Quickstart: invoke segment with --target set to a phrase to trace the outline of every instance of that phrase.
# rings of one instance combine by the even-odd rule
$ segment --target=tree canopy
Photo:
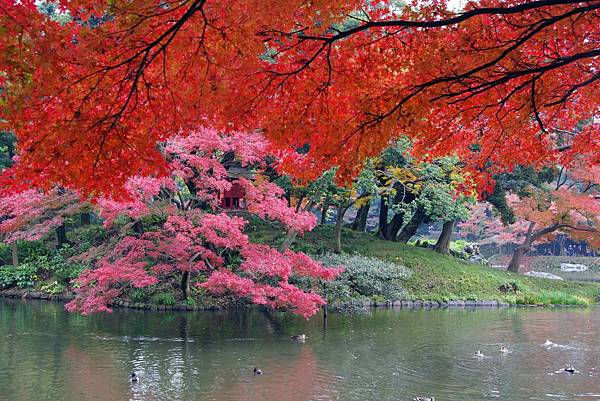
[[[401,7],[396,1],[280,1],[246,0],[218,3],[207,0],[57,1],[50,11],[31,0],[0,0],[0,119],[18,138],[20,163],[4,177],[11,183],[49,186],[57,183],[89,193],[115,193],[131,176],[167,173],[156,144],[175,134],[191,132],[209,124],[223,131],[261,129],[283,155],[282,167],[304,177],[314,177],[335,164],[342,177],[356,176],[365,156],[375,156],[400,134],[412,138],[418,156],[460,155],[482,184],[489,182],[481,169],[492,164],[497,171],[519,164],[536,165],[552,160],[568,167],[576,154],[597,165],[600,152],[599,130],[592,118],[598,110],[598,22],[600,1],[548,0],[482,0],[468,2],[463,10],[452,11],[444,1],[419,2]],[[307,145],[308,151],[300,156],[294,149]]]

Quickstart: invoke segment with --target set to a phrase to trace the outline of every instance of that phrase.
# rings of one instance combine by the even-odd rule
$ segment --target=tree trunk
[[[565,236],[561,235],[558,240],[559,242],[559,247],[558,256],[563,256],[564,254],[566,238]]]
[[[89,212],[82,212],[80,216],[81,225],[90,225],[91,223],[91,213]]]
[[[387,225],[388,211],[389,207],[387,203],[388,196],[384,195],[381,195],[380,211],[379,216],[379,220],[378,233],[381,238],[385,239],[387,230]]]
[[[17,243],[18,242],[14,241],[11,243],[12,263],[13,267],[17,267],[19,265],[18,250]]]
[[[454,230],[455,220],[444,222],[442,231],[434,247],[434,250],[440,253],[445,254],[449,254],[449,248],[453,231]]]
[[[190,272],[188,271],[184,271],[182,275],[181,282],[181,287],[182,295],[184,300],[188,299],[190,292],[189,282],[190,276]]]
[[[361,206],[357,212],[357,215],[352,225],[351,224],[351,229],[357,231],[364,232],[366,228],[366,224],[370,207],[370,203],[367,203],[362,206]]]
[[[297,204],[295,210],[297,212],[299,212],[303,201],[304,200],[304,196],[302,196],[298,199]]]
[[[560,228],[560,223],[555,223],[549,226],[534,232],[535,222],[530,222],[528,230],[524,242],[515,249],[507,270],[513,272],[520,272],[520,269],[523,263],[523,259],[527,252],[531,249],[531,245],[537,240],[545,235],[550,233]]]
[[[415,213],[410,220],[405,226],[397,237],[397,241],[404,243],[408,243],[408,242],[416,233],[421,223],[425,220],[426,216],[425,212],[419,208],[418,208]]]
[[[296,230],[290,229],[288,231],[284,240],[280,245],[278,249],[281,253],[285,252],[291,245],[295,239],[298,233]],[[314,205],[314,201],[310,200],[304,209],[304,211],[309,210],[311,210]]]
[[[395,240],[404,222],[404,213],[397,213],[387,225],[387,230],[386,228],[384,239],[391,241]]]
[[[295,230],[288,230],[286,237],[279,247],[278,250],[283,253],[284,252],[288,249],[295,239],[297,235],[298,232]]]
[[[515,250],[512,258],[508,266],[507,270],[509,271],[518,273],[523,263],[523,259],[525,255],[528,251],[529,247],[525,245],[519,245]]]
[[[391,220],[387,225],[386,229],[384,232],[384,239],[392,241],[396,240],[396,238],[404,223],[405,213],[400,212],[395,214]],[[394,205],[401,203],[407,204],[415,200],[417,198],[412,192],[400,191],[397,187],[398,191],[396,195],[393,200]]]
[[[133,225],[133,230],[135,234],[141,235],[144,233],[144,229],[143,224],[140,220],[136,221],[135,221]]]
[[[327,216],[327,212],[329,208],[330,205],[329,204],[325,204],[322,209],[321,214],[320,224],[322,225],[326,224]]]
[[[349,207],[345,207],[339,206],[337,212],[335,230],[335,238],[334,253],[342,253],[341,236],[343,224],[343,219],[344,215],[348,208]]]
[[[66,234],[66,228],[64,224],[62,224],[55,229],[57,239],[58,247],[61,247],[69,242],[68,241]]]

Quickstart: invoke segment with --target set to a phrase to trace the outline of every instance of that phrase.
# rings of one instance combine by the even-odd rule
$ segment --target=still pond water
[[[548,400],[600,400],[600,309],[556,309],[394,310],[378,309],[367,315],[349,316],[330,314],[326,329],[320,316],[308,321],[281,313],[270,314],[253,309],[234,312],[150,312],[117,310],[112,314],[83,317],[66,313],[60,304],[0,299],[0,401],[75,400],[121,401],[126,400],[304,401],[313,400],[373,401],[412,400],[416,395],[435,396],[436,401],[482,400],[493,399],[508,401]],[[306,332],[308,339],[304,344],[289,341],[289,335]],[[570,361],[578,371],[571,375],[560,370]],[[128,376],[134,370],[140,377],[139,383],[129,383]],[[513,352],[504,356],[498,350],[504,344]],[[253,366],[259,366],[265,374],[253,376]],[[479,348],[485,358],[473,358],[473,352]],[[547,338],[553,345],[542,346]]]

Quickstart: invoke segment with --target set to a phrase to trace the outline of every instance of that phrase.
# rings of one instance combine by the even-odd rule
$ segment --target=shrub
[[[555,305],[589,305],[589,301],[580,296],[570,294],[563,291],[542,291],[540,292],[521,296],[516,299],[516,304],[532,304]]]
[[[315,258],[328,266],[343,265],[346,269],[336,280],[322,283],[324,294],[330,303],[350,303],[354,301],[363,301],[369,299],[378,301],[404,299],[407,295],[403,287],[403,280],[410,276],[410,271],[405,267],[392,262],[385,261],[378,258],[347,254],[325,254]]]
[[[33,287],[37,278],[37,268],[35,265],[28,263],[24,263],[15,268],[13,265],[7,265],[0,267],[0,286],[3,288],[7,288],[15,286],[22,288]]]
[[[189,306],[193,306],[197,305],[196,299],[189,297],[184,300],[183,300],[182,304]]]
[[[93,224],[74,228],[69,234],[70,239],[75,245],[72,253],[78,254],[84,252],[101,243],[108,238],[108,232],[100,225]]]
[[[43,271],[50,275],[54,276],[59,283],[68,283],[73,279],[78,277],[85,267],[84,265],[77,263],[69,262],[66,256],[71,252],[70,247],[66,246],[56,251],[52,256],[40,255],[26,259],[26,264],[34,265],[39,271]]]
[[[5,243],[1,242],[0,243],[0,266],[3,265],[11,263],[11,250],[9,245]]]
[[[65,287],[66,286],[62,284],[57,281],[53,281],[53,282],[43,285],[40,288],[41,291],[46,293],[48,294],[55,295],[60,294],[64,291]]]
[[[3,288],[8,288],[14,286],[14,269],[12,265],[2,265],[4,266],[0,266],[0,288],[5,289]]]
[[[135,288],[130,292],[129,296],[132,302],[137,303],[144,303],[148,300],[149,296],[148,292],[148,288]]]
[[[48,246],[48,244],[41,240],[37,241],[17,241],[18,247],[19,257],[26,261],[29,259],[37,257],[39,255],[50,255],[51,250]]]
[[[173,305],[177,302],[176,301],[174,294],[171,292],[160,292],[156,294],[154,294],[151,298],[151,300],[152,304],[159,305]]]

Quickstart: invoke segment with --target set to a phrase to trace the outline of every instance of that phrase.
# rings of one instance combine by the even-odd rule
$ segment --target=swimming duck
[[[500,347],[500,351],[502,354],[506,354],[510,352],[509,351],[507,347],[503,346]]]
[[[262,375],[262,373],[263,373],[261,369],[259,369],[256,367],[255,366],[253,371],[255,376],[256,375]]]
[[[474,354],[475,357],[484,357],[484,354],[479,350],[477,350]]]
[[[564,371],[571,373],[575,373],[575,369],[572,364],[569,364],[565,366]]]
[[[424,397],[416,396],[418,397],[414,398],[414,401],[435,401],[435,398],[433,397]]]
[[[301,342],[305,342],[307,337],[305,334],[302,334],[298,335],[294,335],[290,337],[292,340]]]
[[[138,382],[139,380],[139,379],[136,374],[135,372],[132,372],[130,376],[130,381],[133,382]]]
[[[553,344],[552,342],[547,339],[546,339],[545,343],[542,345],[547,346],[552,346]]]

